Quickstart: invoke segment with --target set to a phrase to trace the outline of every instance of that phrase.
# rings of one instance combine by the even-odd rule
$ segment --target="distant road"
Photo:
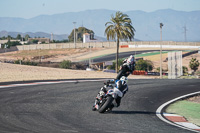
[[[119,58],[126,58],[130,56],[130,55],[134,55],[137,54],[135,55],[149,52],[156,52],[154,51],[158,52],[160,50],[144,50],[142,51],[136,51],[136,54],[135,51],[127,52],[123,52],[119,53]],[[93,61],[94,63],[99,62],[111,61],[116,59],[116,54],[110,54],[108,55],[107,55],[93,59]]]

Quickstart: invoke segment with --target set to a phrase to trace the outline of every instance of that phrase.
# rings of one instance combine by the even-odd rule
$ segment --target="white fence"
[[[158,42],[148,41],[143,41],[139,42],[120,42],[120,45],[128,45],[133,48],[138,47],[156,47],[160,47],[161,42],[164,49],[165,46],[170,48],[175,47],[184,48],[182,47],[188,48],[188,46],[195,48],[196,48],[200,47],[200,42],[176,42],[168,41],[164,42],[156,41]],[[46,49],[56,49],[71,48],[75,48],[75,47],[74,43],[51,43],[49,44],[38,44],[28,45],[24,45],[13,47],[12,47],[9,49],[0,49],[0,53],[13,51],[28,50]],[[93,43],[76,43],[76,48],[87,48],[91,47],[95,48],[104,47],[116,47],[116,42],[95,42]]]

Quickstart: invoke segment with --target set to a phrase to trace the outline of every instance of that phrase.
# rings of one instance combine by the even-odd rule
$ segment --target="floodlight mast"
[[[76,39],[75,26],[76,22],[73,22],[74,26],[74,45],[76,49]]]
[[[162,27],[164,26],[163,23],[160,23],[160,79],[162,79],[163,78],[162,73]]]

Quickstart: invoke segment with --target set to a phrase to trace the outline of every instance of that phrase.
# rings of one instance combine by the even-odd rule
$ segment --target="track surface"
[[[160,132],[165,133],[187,133],[192,132],[165,123],[156,117],[156,109],[162,104],[176,97],[193,92],[199,91],[200,84],[199,80],[129,80],[128,84],[129,86],[129,91],[122,100],[121,106],[119,108],[113,109],[113,113],[101,114],[91,111],[92,106],[96,95],[103,83],[102,81],[88,82],[65,83],[46,85],[27,86],[10,88],[0,88],[0,132],[3,133],[13,133],[11,132],[20,133],[38,132],[49,133],[62,133],[68,132],[72,133],[76,132],[87,133],[100,133],[105,132],[112,133],[150,133],[148,132],[156,133]]]
[[[130,56],[130,55],[134,55],[137,54],[135,55],[149,52],[157,52],[160,50],[143,50],[141,51],[136,51],[136,54],[135,51],[127,52],[120,52],[119,54],[119,58],[126,58]],[[111,61],[116,59],[116,54],[111,54],[107,55],[93,59],[93,62],[100,62]],[[167,51],[169,51],[168,49]]]

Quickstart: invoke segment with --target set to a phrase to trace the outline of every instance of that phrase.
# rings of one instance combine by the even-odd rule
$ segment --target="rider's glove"
[[[100,96],[106,95],[105,94],[105,92],[103,91],[101,91],[99,92]]]
[[[103,87],[102,86],[100,90],[104,92],[104,93],[108,91],[106,91],[106,86]]]

